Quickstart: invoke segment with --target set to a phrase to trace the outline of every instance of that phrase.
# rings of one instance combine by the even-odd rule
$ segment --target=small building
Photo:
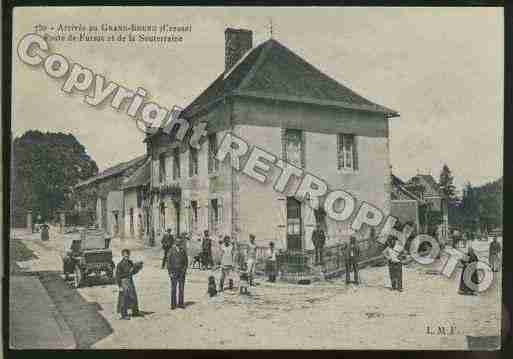
[[[146,162],[148,156],[144,155],[108,168],[97,175],[80,182],[73,188],[78,202],[78,210],[92,209],[95,214],[95,220],[99,227],[114,237],[123,235],[123,228],[124,202],[122,186],[124,179],[128,177],[138,168]]]
[[[391,209],[390,214],[398,219],[401,224],[409,223],[413,225],[418,234],[421,229],[420,207],[424,204],[419,196],[407,189],[406,183],[392,173],[391,178],[392,189],[391,194]]]
[[[227,160],[219,164],[215,157],[219,145],[226,133],[231,133],[326,181],[330,189],[343,189],[353,194],[357,201],[356,209],[362,201],[370,202],[388,214],[390,210],[391,177],[389,147],[389,119],[398,116],[397,112],[369,101],[320,71],[275,39],[270,39],[253,48],[252,31],[241,29],[225,29],[225,67],[215,81],[203,91],[180,115],[193,126],[200,122],[208,122],[207,133],[199,150],[192,148],[187,140],[177,142],[174,131],[168,135],[161,130],[146,138],[151,164],[151,195],[153,226],[157,236],[170,226],[175,233],[184,232],[196,235],[208,228],[215,237],[227,234],[245,241],[250,233],[256,234],[257,244],[266,246],[273,240],[278,248],[297,249],[312,249],[311,234],[317,222],[326,229],[328,239],[327,245],[347,238],[351,232],[349,221],[341,223],[328,218],[321,209],[312,209],[309,204],[299,201],[293,196],[299,182],[292,180],[284,194],[276,192],[271,185],[280,173],[272,172],[270,183],[260,183],[242,173],[235,171]]]
[[[149,156],[142,165],[134,171],[132,175],[124,179],[121,188],[123,192],[123,202],[124,234],[124,238],[135,238],[142,240],[149,237],[151,208],[149,201],[149,189],[150,179],[151,161]]]
[[[424,219],[420,219],[424,224],[423,232],[430,234],[436,234],[446,239],[448,235],[448,205],[447,201],[442,195],[439,185],[431,174],[417,174],[408,181],[405,186],[411,192],[417,195],[426,204],[426,208],[423,214]]]

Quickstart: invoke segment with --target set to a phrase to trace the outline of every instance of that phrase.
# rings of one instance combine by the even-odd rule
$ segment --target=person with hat
[[[268,277],[268,281],[272,283],[276,282],[277,270],[277,255],[274,242],[270,242],[270,254],[268,258],[267,259],[266,266],[266,270]]]
[[[174,240],[174,238],[172,234],[172,229],[169,227],[163,235],[161,241],[162,247],[164,251],[164,255],[162,260],[162,264],[161,268],[164,269],[166,265],[168,253]]]
[[[140,316],[139,307],[135,284],[132,277],[142,269],[142,262],[137,262],[135,263],[130,260],[130,249],[123,249],[121,253],[122,255],[122,259],[117,265],[115,274],[116,282],[119,288],[117,311],[121,316],[121,319],[126,320],[130,319],[128,315],[128,309],[132,309],[132,316]]]
[[[350,273],[354,271],[354,280],[355,284],[359,285],[358,272],[358,263],[360,255],[360,250],[356,242],[356,236],[350,236],[350,242],[345,251],[345,256],[346,278],[346,284],[349,284],[350,280]]]
[[[247,249],[247,258],[246,265],[248,274],[249,284],[250,286],[254,286],[254,278],[256,262],[256,255],[257,247],[255,243],[255,235],[250,233],[249,238],[249,243]]]
[[[502,249],[501,245],[500,244],[497,239],[497,236],[494,236],[492,242],[490,243],[489,250],[489,262],[491,269],[492,267],[493,272],[498,272],[498,271],[500,267],[500,253]]]
[[[221,258],[221,269],[220,286],[219,290],[221,293],[224,289],[224,284],[225,278],[231,274],[233,270],[234,266],[234,255],[233,246],[230,242],[230,238],[227,234],[223,239],[223,244],[221,248],[222,253]],[[233,281],[230,281],[231,285]]]
[[[204,232],[204,236],[202,242],[202,261],[203,261],[202,265],[207,268],[211,269],[213,265],[212,254],[212,240],[210,237],[209,232],[210,231],[206,230]]]
[[[171,309],[174,310],[177,306],[185,310],[184,297],[185,278],[188,265],[188,258],[186,250],[185,238],[181,236],[177,240],[173,240],[168,254],[167,265],[168,273],[170,278],[171,286],[170,294],[171,296]]]
[[[478,258],[472,246],[468,246],[467,253],[460,261],[463,267],[461,273],[458,294],[463,295],[476,295],[478,283],[478,276],[477,267]],[[472,273],[468,279],[468,273],[465,272],[468,270],[472,270]]]

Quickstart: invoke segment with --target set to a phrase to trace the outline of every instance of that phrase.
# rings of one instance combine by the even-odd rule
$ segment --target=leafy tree
[[[13,140],[12,155],[12,191],[13,209],[15,213],[24,213],[28,210],[32,210],[34,215],[41,214],[43,221],[55,217],[57,210],[62,209],[68,210],[73,208],[75,203],[72,194],[73,186],[80,180],[96,175],[98,171],[97,165],[86,152],[84,146],[80,144],[72,134],[42,132],[35,130],[31,130]]]

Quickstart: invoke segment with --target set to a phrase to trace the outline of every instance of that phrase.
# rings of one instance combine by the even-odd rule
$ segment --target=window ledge
[[[359,170],[345,169],[337,169],[338,173],[345,174],[352,174],[356,175],[359,174]]]

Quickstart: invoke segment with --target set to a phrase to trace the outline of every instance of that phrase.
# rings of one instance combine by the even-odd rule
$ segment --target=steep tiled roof
[[[399,178],[396,176],[392,174],[391,177],[392,188],[391,197],[392,200],[402,200],[406,199],[420,201],[420,198],[415,194],[411,191],[410,191],[406,188],[406,184]]]
[[[140,167],[129,177],[125,179],[122,185],[122,189],[126,189],[141,186],[150,183],[151,160],[149,157],[146,162]]]
[[[92,184],[100,180],[106,179],[113,176],[121,174],[127,170],[135,166],[141,165],[146,158],[146,154],[133,159],[129,161],[123,162],[116,165],[108,168],[103,171],[97,175],[89,178],[76,184],[74,188],[80,188],[84,186]]]
[[[199,111],[222,99],[227,96],[234,95],[325,105],[381,113],[389,117],[399,116],[397,112],[369,101],[320,71],[274,39],[271,39],[252,49],[227,75],[223,73],[184,110],[182,114],[183,118],[190,118]]]

